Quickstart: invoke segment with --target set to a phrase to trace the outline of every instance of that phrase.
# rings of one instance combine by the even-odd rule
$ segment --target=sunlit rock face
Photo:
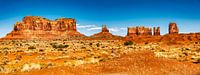
[[[169,34],[178,34],[179,32],[179,30],[176,23],[170,23],[169,26]]]
[[[153,30],[153,34],[156,36],[160,35],[160,27],[154,27]]]
[[[105,26],[107,25],[102,25],[102,31],[91,36],[91,39],[122,39],[122,37],[120,36],[114,35],[108,31],[110,30]]]
[[[102,32],[109,32],[109,31],[106,26],[107,25],[102,25]]]
[[[7,34],[7,36],[3,39],[51,39],[66,38],[82,36],[85,36],[77,31],[76,26],[76,20],[71,18],[62,18],[55,20],[48,20],[48,19],[37,16],[27,16],[23,18],[22,22],[17,22],[14,26],[14,28],[11,33]]]
[[[136,27],[128,27],[128,31],[127,36],[147,36],[152,35],[152,28],[150,28],[142,26],[138,26]]]

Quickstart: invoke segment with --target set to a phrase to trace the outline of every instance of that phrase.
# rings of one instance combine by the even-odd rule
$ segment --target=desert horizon
[[[85,28],[90,28],[91,26],[91,29],[86,29],[90,31],[87,32],[92,32],[94,33],[90,33],[90,34],[83,32],[84,35],[90,37],[88,36],[92,36],[92,35],[101,31],[100,28],[101,27],[103,26],[101,25],[107,25],[108,29],[110,29],[112,34],[124,37],[127,35],[128,29],[128,28],[140,26],[148,27],[153,29],[153,27],[160,27],[161,29],[161,35],[165,35],[168,34],[168,27],[167,27],[169,23],[176,23],[176,21],[171,20],[173,21],[168,21],[168,24],[167,22],[164,24],[160,25],[155,25],[157,24],[151,25],[153,24],[146,25],[148,24],[142,24],[142,22],[137,24],[127,24],[125,25],[129,25],[125,27],[125,26],[122,28],[117,28],[117,26],[110,27],[109,24],[108,22],[108,24],[104,23],[103,22],[97,25],[88,23],[89,24],[84,24],[82,25],[78,23],[76,23],[77,27],[77,31],[81,32],[82,30],[80,29]],[[13,24],[9,24],[10,26],[8,30],[7,29],[6,33],[2,34],[0,34],[1,39],[2,38],[6,36],[8,32],[9,33],[11,31],[13,26],[18,22],[22,21],[24,19],[22,18],[18,18],[18,20],[17,21],[13,21]],[[191,28],[187,28],[191,30],[192,31],[183,31],[183,28],[181,27],[179,32],[182,34],[195,33],[199,33],[200,31],[196,30],[194,31],[193,32]],[[58,17],[57,17],[54,19],[50,19],[40,16],[31,16],[34,17],[39,17],[47,19],[51,21],[55,21],[56,20],[60,18]],[[120,32],[117,30],[122,30],[123,32],[123,34],[119,34],[116,32]],[[179,23],[176,25],[182,24],[178,21]],[[164,27],[162,27],[162,25],[166,26]],[[75,19],[76,20],[75,18],[71,18],[71,19]],[[121,23],[125,23],[123,22],[121,22]],[[60,17],[63,18],[65,17]],[[26,17],[25,15],[24,17]],[[11,19],[10,21],[12,21]],[[80,21],[79,19],[78,21]],[[120,20],[119,22],[120,24]],[[118,23],[117,21],[116,23]],[[132,23],[134,23],[133,21]],[[184,25],[186,25],[185,23]],[[185,29],[187,29],[186,27]],[[94,32],[92,31],[96,31]],[[8,21],[9,23],[9,20]],[[92,28],[93,27],[95,28]]]
[[[200,4],[199,6],[200,1],[196,0],[117,0],[44,0],[0,0],[1,14],[0,21],[0,75],[200,75],[200,19]]]

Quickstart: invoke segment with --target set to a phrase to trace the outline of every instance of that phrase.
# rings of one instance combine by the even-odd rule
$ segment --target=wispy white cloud
[[[110,28],[108,29],[112,32],[117,32],[124,31],[128,28]]]
[[[95,27],[87,29],[88,31],[97,30],[101,30],[101,27]]]
[[[109,31],[114,32],[118,32],[120,30],[117,28],[109,28]]]
[[[102,28],[98,26],[93,24],[85,25],[77,24],[77,28],[89,31],[100,30]]]
[[[77,28],[87,28],[96,27],[96,25],[83,25],[77,24]]]
[[[127,30],[127,28],[120,28],[120,30]]]
[[[77,27],[80,32],[85,34],[89,36],[95,34],[95,33],[99,33],[101,31],[102,27],[94,24],[88,24],[84,25],[80,24],[77,24]],[[126,33],[127,28],[119,27],[108,27],[109,30],[112,34],[119,35],[123,36],[127,34]]]

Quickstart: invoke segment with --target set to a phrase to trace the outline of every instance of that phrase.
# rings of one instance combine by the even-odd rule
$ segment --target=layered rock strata
[[[169,26],[169,34],[178,34],[179,32],[179,31],[178,27],[176,23],[170,23]]]
[[[152,35],[152,28],[150,28],[142,26],[138,26],[136,27],[128,27],[128,31],[127,36],[147,36]]]
[[[48,20],[48,19],[37,16],[27,16],[23,18],[22,22],[17,22],[14,26],[14,28],[11,33],[7,34],[7,36],[3,39],[51,39],[66,38],[70,38],[75,37],[84,36],[84,35],[78,32],[76,28],[76,20],[71,18],[62,18],[55,20]]]

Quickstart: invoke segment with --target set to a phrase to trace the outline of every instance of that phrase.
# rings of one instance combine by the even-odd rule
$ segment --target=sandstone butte
[[[153,27],[153,31],[152,33],[152,28],[142,26],[132,27],[128,27],[127,37],[126,35],[125,40],[129,40],[139,43],[157,42],[162,42],[168,44],[178,44],[176,43],[180,44],[184,42],[199,41],[200,41],[200,33],[179,33],[179,31],[178,27],[176,23],[170,23],[169,26],[169,33],[162,36],[161,34],[160,36],[160,27]]]
[[[92,38],[95,39],[107,40],[111,39],[109,40],[114,39],[122,39],[122,37],[120,36],[115,35],[111,34],[106,26],[107,25],[102,25],[102,31],[91,36],[91,40]]]
[[[169,26],[169,33],[164,35],[160,35],[160,27],[153,27],[153,29],[150,27],[139,26],[133,27],[128,27],[127,35],[125,37],[114,35],[110,33],[108,28],[104,24],[102,27],[102,31],[93,35],[89,37],[87,37],[79,32],[77,31],[76,24],[76,20],[71,18],[62,18],[55,20],[48,20],[48,19],[37,16],[27,16],[23,18],[22,22],[18,22],[14,25],[14,29],[3,38],[1,39],[5,40],[25,39],[48,39],[77,39],[94,40],[98,40],[96,39],[103,40],[110,40],[114,39],[121,40],[129,40],[137,42],[143,42],[141,43],[148,42],[160,42],[164,41],[164,42],[191,41],[200,41],[200,33],[186,33],[188,34],[179,33],[179,31],[178,27],[176,23],[170,23]]]

